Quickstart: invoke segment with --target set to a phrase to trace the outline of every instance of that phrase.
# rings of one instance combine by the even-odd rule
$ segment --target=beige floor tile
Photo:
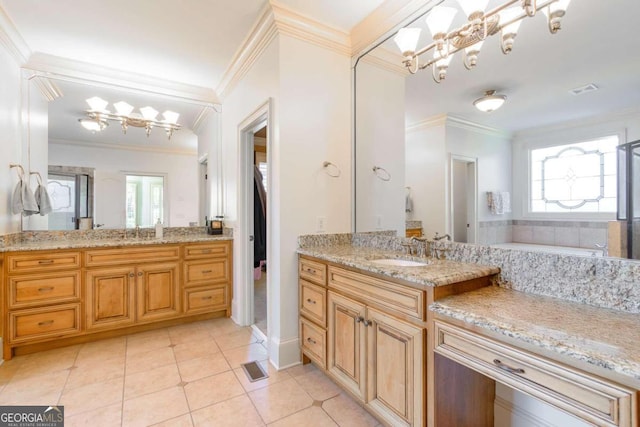
[[[293,378],[313,372],[319,371],[319,370],[316,366],[311,363],[307,363],[309,364],[300,364],[287,369],[285,371],[289,373]]]
[[[65,414],[70,416],[122,402],[123,389],[124,383],[124,376],[99,383],[96,383],[64,391],[58,403],[65,406]]]
[[[208,377],[189,383],[184,387],[188,402],[191,410],[199,409],[228,399],[245,393],[245,391],[232,371],[228,371],[212,376]]]
[[[301,386],[314,400],[323,401],[339,395],[341,393],[341,389],[320,370],[315,370],[294,378]]]
[[[84,427],[88,426],[95,427],[108,427],[119,426],[121,423],[122,409],[122,404],[116,404],[100,408],[72,416],[67,416],[65,411],[65,418],[64,423],[65,427]]]
[[[190,382],[213,375],[230,370],[230,367],[222,353],[216,353],[205,357],[183,361],[178,363],[178,367],[183,381]]]
[[[339,426],[319,407],[313,406],[284,418],[273,423],[267,424],[271,427],[297,427],[301,426],[308,427],[335,427]]]
[[[293,414],[312,405],[313,400],[298,384],[294,379],[291,379],[248,393],[262,418],[267,424]]]
[[[226,334],[218,335],[215,339],[217,343],[221,350],[227,350],[240,347],[249,345],[256,342],[257,340],[253,334],[251,328],[245,328],[240,330]]]
[[[124,395],[124,399],[127,400],[135,397],[173,387],[177,386],[182,381],[176,363],[167,365],[149,370],[125,376]]]
[[[123,426],[131,427],[140,426],[146,426],[169,420],[188,413],[189,409],[187,403],[182,387],[174,387],[124,401],[123,408]]]
[[[127,340],[126,351],[127,356],[143,353],[153,350],[168,347],[171,345],[171,340],[166,332],[162,335],[153,335],[132,340]]]
[[[32,405],[57,404],[69,374],[68,369],[47,374],[20,378],[15,377],[7,383],[0,393],[0,405]]]
[[[322,403],[322,408],[342,427],[374,427],[379,425],[378,421],[373,417],[354,400],[349,395],[341,394]]]
[[[126,337],[119,337],[111,339],[101,340],[94,342],[84,344],[80,350],[76,359],[75,366],[81,366],[87,363],[93,363],[97,360],[106,360],[110,359],[123,358],[126,353]]]
[[[102,382],[124,376],[125,362],[124,354],[118,358],[113,358],[105,360],[94,359],[90,364],[87,359],[82,365],[70,370],[70,374],[65,387],[66,390],[84,386],[90,384]]]
[[[192,412],[192,418],[196,427],[208,427],[212,426],[219,427],[251,427],[264,426],[263,421],[250,400],[246,395],[242,395]]]
[[[31,354],[26,356],[16,374],[23,377],[44,374],[67,369],[74,365],[80,346],[72,346],[53,350]]]
[[[219,337],[218,336],[244,329],[244,327],[237,324],[229,318],[221,318],[202,322],[202,326],[215,338]]]
[[[0,366],[0,390],[9,382],[10,382],[18,371],[21,366],[21,362],[18,359],[20,358],[15,358],[8,361],[4,361]]]
[[[166,347],[140,353],[126,356],[126,375],[141,372],[142,372],[162,366],[175,363],[175,357],[172,348]]]
[[[153,424],[153,427],[192,427],[193,425],[192,418],[190,414],[186,414],[179,417],[170,419],[157,424]]]
[[[181,333],[177,334],[170,335],[170,339],[172,344],[180,344],[192,342],[199,342],[207,340],[212,338],[208,331],[204,329],[198,327],[182,331]]]
[[[207,335],[207,338],[201,341],[192,341],[174,345],[173,350],[175,355],[176,361],[180,362],[192,359],[204,357],[221,352],[215,341],[211,336]]]
[[[132,334],[126,336],[127,340],[127,344],[134,343],[139,341],[143,341],[150,340],[158,338],[169,337],[168,328],[162,328],[160,329],[156,329],[138,333]]]
[[[249,345],[228,350],[223,350],[223,354],[232,368],[238,368],[241,364],[253,361],[259,361],[266,360],[268,357],[267,352],[263,345],[258,343],[254,343]]]
[[[267,359],[259,362],[259,363],[269,376],[265,379],[253,382],[250,382],[246,374],[242,368],[235,368],[234,373],[244,388],[247,392],[259,389],[292,378],[290,374],[284,370],[279,371],[270,364]]]

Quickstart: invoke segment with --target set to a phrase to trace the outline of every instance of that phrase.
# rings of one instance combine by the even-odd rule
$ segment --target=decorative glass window
[[[153,227],[159,218],[164,223],[164,198],[165,186],[164,177],[160,176],[144,175],[126,175],[126,227],[129,228],[137,226],[144,227]]]
[[[619,142],[618,135],[582,142],[531,150],[531,212],[539,213],[594,212],[608,213],[617,211],[616,148]]]

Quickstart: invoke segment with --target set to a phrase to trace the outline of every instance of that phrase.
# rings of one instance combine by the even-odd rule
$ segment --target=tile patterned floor
[[[55,403],[65,406],[65,426],[216,426],[297,426],[313,427],[318,426],[379,426],[378,422],[314,366],[308,365],[277,371],[266,362],[267,353],[263,344],[252,334],[251,329],[237,326],[229,318],[199,322],[17,357],[0,365],[0,405],[49,405]],[[269,373],[268,379],[250,383],[239,365],[250,360],[259,360]]]

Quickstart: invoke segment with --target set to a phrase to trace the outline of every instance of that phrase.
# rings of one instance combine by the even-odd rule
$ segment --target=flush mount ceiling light
[[[181,125],[177,123],[179,117],[178,113],[168,110],[163,113],[163,120],[157,120],[159,112],[150,106],[140,108],[140,113],[133,113],[134,107],[123,101],[112,104],[117,112],[113,113],[106,109],[108,102],[98,97],[93,97],[86,100],[90,108],[85,113],[87,117],[78,120],[85,129],[95,132],[103,131],[108,125],[108,120],[117,121],[121,124],[122,129],[125,135],[129,126],[144,128],[148,137],[151,133],[151,129],[155,127],[164,129],[170,141],[173,132],[181,129]]]
[[[487,37],[501,33],[500,42],[501,49],[504,54],[511,52],[520,24],[524,18],[533,17],[540,10],[546,15],[549,30],[554,35],[561,27],[561,21],[571,0],[509,0],[489,11],[485,12],[489,0],[457,0],[468,21],[459,28],[449,30],[455,16],[459,12],[456,8],[440,6],[434,7],[426,17],[426,22],[434,41],[417,51],[417,45],[421,30],[417,28],[406,28],[400,29],[394,39],[404,58],[403,63],[410,73],[414,74],[419,70],[431,67],[434,80],[438,83],[445,79],[448,67],[453,55],[464,50],[463,63],[468,70],[476,66],[481,46]],[[421,65],[419,60],[420,56],[432,51],[432,56]]]
[[[502,106],[506,99],[506,95],[497,95],[495,90],[487,90],[484,96],[475,100],[473,103],[475,107],[479,110],[483,112],[489,113],[496,110]]]

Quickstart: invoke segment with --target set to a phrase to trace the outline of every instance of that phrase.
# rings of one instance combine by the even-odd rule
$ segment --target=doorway
[[[254,324],[265,337],[268,335],[267,306],[267,245],[266,208],[268,181],[267,140],[267,126],[265,122],[263,127],[254,132],[253,156],[254,176],[253,188],[254,196],[253,220],[254,226],[254,249],[253,253],[254,279],[254,296],[253,300],[254,310]]]
[[[452,154],[450,164],[450,192],[451,196],[450,213],[451,234],[453,241],[464,243],[476,243],[477,235],[477,159]]]

